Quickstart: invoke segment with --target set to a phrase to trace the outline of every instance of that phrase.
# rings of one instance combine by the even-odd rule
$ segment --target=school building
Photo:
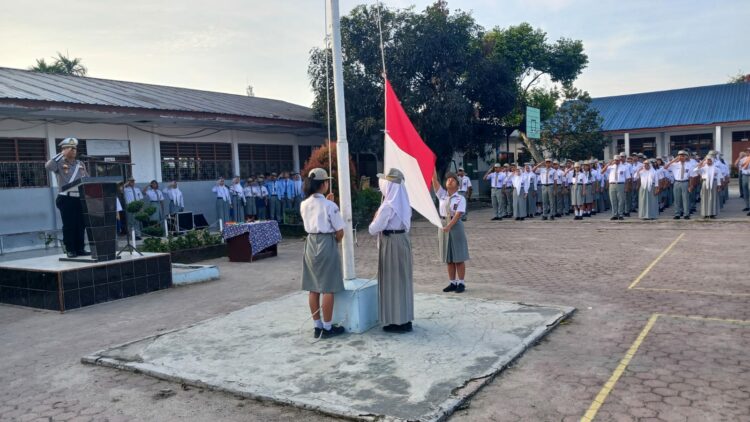
[[[604,120],[603,129],[611,139],[611,144],[605,148],[604,156],[610,158],[616,152],[624,152],[628,154],[635,152],[643,153],[649,157],[675,155],[679,150],[686,149],[697,152],[702,156],[710,150],[721,151],[726,161],[734,161],[740,152],[750,147],[750,82],[737,83],[687,88],[655,92],[596,98],[592,99],[592,107],[598,110]]]
[[[140,187],[152,180],[163,181],[177,180],[185,197],[186,209],[203,214],[210,223],[216,221],[212,188],[219,177],[246,176],[262,173],[299,170],[315,148],[324,143],[325,131],[315,119],[310,108],[277,100],[156,85],[83,77],[53,75],[0,67],[0,222],[0,253],[43,246],[47,235],[59,233],[62,225],[54,203],[57,192],[56,180],[44,168],[45,162],[59,151],[57,144],[66,137],[76,137],[80,141],[78,153],[86,155],[90,173],[132,175]]]

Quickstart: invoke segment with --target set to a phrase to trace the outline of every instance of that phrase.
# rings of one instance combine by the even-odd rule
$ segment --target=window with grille
[[[644,138],[630,138],[630,153],[643,153],[648,157],[652,158],[656,156],[656,137],[648,137]],[[620,138],[621,139],[617,139],[617,152],[624,152],[624,139]]]
[[[697,152],[702,156],[708,153],[709,150],[713,149],[714,145],[713,138],[713,133],[703,133],[705,134],[675,135],[670,137],[670,150],[672,154],[676,154],[680,150],[689,150],[693,152]]]
[[[46,139],[32,139],[0,138],[0,189],[30,187],[45,187],[49,185],[48,172],[44,166],[47,160]]]
[[[123,180],[132,175],[131,156],[129,155],[123,155],[107,157],[93,157],[80,159],[85,165],[89,176],[95,177],[114,176],[122,176]],[[87,140],[83,139],[78,139],[77,153],[77,157],[88,156]],[[59,144],[64,138],[59,138],[55,141],[57,145],[56,149],[58,153],[62,150]]]
[[[231,178],[233,174],[231,145],[224,143],[202,143],[160,142],[160,148],[162,164],[162,179],[166,181],[173,180],[183,181],[210,180],[216,180],[220,177]]]
[[[238,149],[241,176],[244,178],[261,174],[266,175],[272,173],[279,173],[285,171],[294,171],[293,146],[289,145],[271,145],[249,144],[239,144]]]

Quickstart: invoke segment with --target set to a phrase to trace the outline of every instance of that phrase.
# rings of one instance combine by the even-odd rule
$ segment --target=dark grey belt
[[[405,230],[383,230],[382,232],[384,236],[389,236],[392,234],[402,234],[406,232]]]

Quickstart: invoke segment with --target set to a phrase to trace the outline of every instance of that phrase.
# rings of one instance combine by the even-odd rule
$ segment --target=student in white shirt
[[[609,195],[611,206],[611,210],[612,216],[609,220],[623,220],[626,212],[626,190],[628,190],[631,177],[629,166],[622,162],[622,156],[616,154],[613,159],[602,169],[603,173],[607,174],[607,178],[609,185]]]
[[[257,215],[256,196],[256,192],[255,183],[254,179],[251,177],[246,180],[246,183],[243,189],[243,193],[245,198],[245,221],[248,222],[254,221]]]
[[[328,189],[330,177],[323,168],[314,168],[308,175],[305,192],[308,196],[301,204],[301,215],[307,235],[304,250],[302,282],[302,290],[309,291],[308,300],[314,323],[314,337],[319,338],[328,338],[345,333],[344,327],[332,325],[334,301],[334,294],[344,290],[341,258],[337,244],[343,237],[345,224],[338,207],[333,201],[333,194],[323,195]]]
[[[412,252],[409,234],[412,212],[405,186],[403,174],[397,169],[390,169],[386,175],[379,174],[379,185],[383,200],[369,227],[369,234],[378,236],[379,257],[378,262],[379,318],[384,331],[401,333],[412,331],[412,322],[414,315]]]
[[[177,181],[172,181],[168,188],[164,189],[165,196],[169,199],[169,214],[173,214],[184,211],[184,199],[183,195],[181,191],[177,185]]]
[[[469,260],[468,245],[466,236],[461,218],[466,209],[466,198],[458,194],[458,189],[460,182],[458,176],[452,173],[445,174],[445,189],[441,186],[436,172],[432,181],[433,188],[439,200],[439,213],[443,220],[444,227],[439,230],[439,247],[441,259],[447,266],[450,283],[443,291],[461,293],[465,291],[465,261]]]
[[[125,198],[126,207],[133,202],[138,201],[143,201],[143,193],[139,188],[135,186],[135,180],[132,176],[129,177],[127,182],[123,189],[124,198]],[[129,213],[126,208],[126,218],[128,231],[135,231],[136,236],[136,240],[140,240],[141,236],[141,222],[134,217],[136,213],[130,212]]]
[[[155,212],[151,216],[151,221],[161,222],[165,219],[164,196],[163,192],[159,188],[158,182],[156,180],[152,180],[150,183],[148,188],[144,188],[144,192],[147,196],[151,205],[156,208]]]
[[[504,205],[502,189],[502,183],[504,180],[505,175],[502,171],[502,167],[499,163],[495,163],[493,167],[490,168],[484,176],[484,179],[490,183],[491,193],[491,199],[493,211],[493,221],[502,220],[504,213]]]
[[[472,186],[471,181],[469,177],[465,175],[463,168],[459,168],[457,176],[458,176],[459,184],[458,193],[467,199],[467,208],[468,206],[468,202],[471,198],[472,190]],[[462,221],[466,221],[468,213],[468,208],[466,212],[462,215]]]
[[[229,190],[225,185],[225,179],[222,177],[218,179],[217,184],[213,186],[212,191],[215,195],[215,199],[217,218],[221,220],[222,224],[225,224],[230,221],[231,196]]]
[[[693,171],[693,174],[701,178],[701,188],[700,192],[701,202],[701,209],[700,207],[701,216],[705,219],[714,219],[719,213],[719,193],[722,189],[721,182],[721,173],[713,161],[717,158],[712,154],[708,154],[704,160],[699,163]]]

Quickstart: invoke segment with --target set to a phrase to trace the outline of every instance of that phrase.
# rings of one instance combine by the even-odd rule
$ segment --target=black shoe
[[[714,215],[709,216],[710,219],[714,219],[717,217]]]
[[[678,220],[682,217],[678,216],[674,216],[673,218],[674,220]]]
[[[629,213],[625,213],[624,216],[626,217],[630,217],[630,213],[628,212]]]
[[[520,221],[524,221],[525,219],[525,217],[520,217]]]
[[[490,220],[493,221],[497,221],[498,219],[498,217],[494,217]]]
[[[610,218],[611,221],[618,220],[618,217],[616,216],[614,216]]]
[[[515,221],[519,221],[522,219],[520,217],[516,217],[515,220]]]
[[[382,327],[383,331],[390,332],[397,332],[399,325],[397,324],[389,324],[391,325],[386,325]]]
[[[542,218],[543,221],[547,221],[548,219],[548,217],[544,216]]]
[[[555,217],[554,216],[550,216],[550,220],[555,220]]]
[[[413,328],[412,327],[412,322],[408,322],[404,324],[391,324],[383,327],[383,330],[387,332],[400,333],[402,333],[411,332]]]
[[[465,285],[463,284],[458,284],[455,290],[455,293],[463,293],[465,290]]]
[[[67,258],[76,258],[78,256],[76,252],[74,252],[70,251],[66,253]]]
[[[448,286],[443,289],[443,292],[452,292],[457,290],[457,284],[451,283]]]
[[[576,216],[575,215],[574,220],[580,220],[583,219],[579,216]]]
[[[555,213],[555,217],[559,217],[558,218],[562,217],[562,214],[558,214],[560,213],[556,214]]]
[[[345,328],[341,326],[336,325],[332,325],[330,330],[326,330],[325,328],[321,329],[319,338],[324,339],[325,339],[337,336],[345,333]]]
[[[690,220],[690,216],[688,215],[689,216],[685,216],[684,219],[686,220]]]
[[[621,216],[617,219],[620,220],[624,220],[624,217]]]
[[[750,208],[743,208],[742,210],[743,212],[750,211]]]
[[[748,212],[747,216],[750,216],[750,212]]]
[[[139,236],[136,236],[135,239],[137,240],[141,240],[143,239]]]
[[[314,328],[314,338],[319,338],[322,330],[322,328],[316,328],[318,327]]]
[[[78,256],[89,256],[92,254],[88,251],[82,250],[83,251],[78,251],[76,252]]]

